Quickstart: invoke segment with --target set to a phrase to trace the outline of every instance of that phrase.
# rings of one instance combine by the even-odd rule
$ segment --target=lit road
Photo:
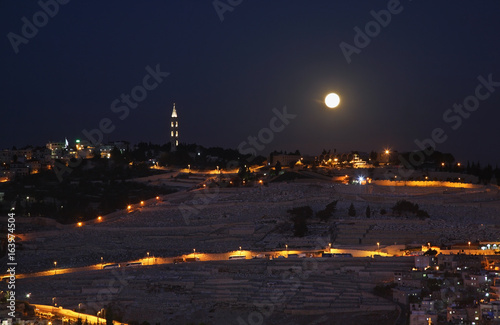
[[[239,250],[222,253],[205,253],[196,251],[189,254],[176,257],[170,257],[166,258],[150,256],[139,260],[124,262],[115,262],[125,268],[127,263],[142,263],[142,267],[157,265],[169,264],[173,263],[177,259],[199,259],[199,262],[210,261],[227,261],[231,255],[237,255],[245,256],[245,259],[251,259],[257,256],[261,258],[270,258],[277,259],[286,258],[290,255],[295,254],[304,254],[308,257],[321,258],[318,254],[319,250],[309,250],[301,251],[289,249],[290,250],[272,251],[266,251],[258,252],[246,250]],[[32,273],[20,274],[16,274],[17,279],[37,277],[58,275],[62,274],[75,273],[86,271],[99,270],[108,265],[114,263],[100,264],[70,268],[53,268],[49,270]],[[324,252],[329,252],[336,254],[350,254],[354,257],[368,257],[376,255],[385,256],[393,256],[389,254],[375,250],[364,250],[327,248]],[[2,277],[9,277],[5,273]]]
[[[37,316],[41,317],[48,318],[52,316],[63,319],[64,318],[72,322],[76,322],[80,318],[84,324],[86,319],[89,323],[102,324],[106,324],[106,319],[91,315],[76,312],[71,310],[44,305],[32,304],[35,308],[35,312]],[[117,325],[122,324],[127,325],[124,323],[114,321],[112,322]]]

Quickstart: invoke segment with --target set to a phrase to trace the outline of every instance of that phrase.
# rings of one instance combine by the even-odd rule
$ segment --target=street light
[[[380,243],[378,241],[377,244],[378,249],[377,250],[381,249],[380,248]]]
[[[101,269],[103,269],[103,259],[102,255],[100,259],[101,261]]]
[[[196,253],[196,250],[197,249],[193,248],[193,254],[194,258],[196,258],[196,254],[195,256]]]
[[[56,271],[57,261],[54,261],[54,274],[56,274]]]
[[[288,259],[288,244],[285,244],[287,257]]]
[[[471,243],[469,240],[468,244],[469,248],[469,256],[470,254],[470,247]]]
[[[55,301],[56,297],[53,297],[52,299],[52,303],[55,307]]]
[[[329,244],[329,252],[331,252],[331,248],[332,244],[330,242]]]
[[[239,254],[241,254],[241,246],[239,246]]]
[[[148,250],[147,255],[147,265],[149,265],[149,254],[150,254]]]

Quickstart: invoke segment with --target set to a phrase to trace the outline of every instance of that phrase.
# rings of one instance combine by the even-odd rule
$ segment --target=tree
[[[352,217],[356,216],[356,211],[354,206],[352,202],[351,205],[349,207],[348,211],[348,215]]]
[[[418,204],[415,204],[405,200],[399,200],[394,206],[392,209],[393,213],[397,214],[401,216],[401,214],[406,212],[416,214],[419,209],[419,208]]]
[[[324,209],[317,212],[316,215],[321,221],[328,221],[329,218],[334,214],[336,210],[337,200],[335,200],[327,205]]]
[[[276,174],[278,174],[281,170],[281,166],[282,168],[280,161],[278,161],[277,163],[276,161],[275,168]]]
[[[82,320],[79,316],[76,323],[76,325],[83,325],[83,324]]]
[[[366,212],[366,217],[369,218],[371,217],[371,210],[369,204],[366,208],[365,214]]]
[[[430,218],[429,214],[425,211],[420,209],[416,212],[416,216],[420,219],[424,220],[425,219]]]
[[[302,237],[306,234],[308,229],[307,226],[307,219],[313,215],[313,209],[309,206],[302,206],[291,209],[287,211],[291,215],[291,219],[294,224],[294,236],[298,237]]]
[[[119,163],[123,162],[124,158],[123,155],[119,149],[115,146],[114,146],[110,153],[111,157],[111,158],[115,163]]]
[[[437,255],[437,250],[431,249],[427,250],[425,253],[424,251],[424,255],[428,255],[433,256]]]
[[[106,314],[105,312],[106,318],[106,325],[113,325],[113,318],[114,318],[112,309],[111,307],[107,307],[106,310]]]

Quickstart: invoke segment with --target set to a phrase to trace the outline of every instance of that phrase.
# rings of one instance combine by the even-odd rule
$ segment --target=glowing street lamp
[[[377,250],[379,251],[380,247],[380,243],[378,241],[377,243],[377,248],[378,246]]]
[[[101,269],[103,269],[103,259],[102,255],[100,259],[101,261]]]
[[[57,265],[57,261],[54,261],[54,274],[56,274],[56,272],[57,268],[56,270]]]
[[[150,254],[148,250],[147,255],[147,265],[149,265],[149,256]]]
[[[195,256],[196,253],[196,250],[197,249],[193,248],[193,254],[194,258],[196,258],[196,254]]]
[[[56,297],[53,297],[52,299],[52,303],[55,307],[55,301]]]
[[[468,241],[469,251],[469,256],[470,254],[470,247],[471,243],[472,242]]]
[[[330,242],[329,244],[329,252],[331,252],[331,248],[332,244]]]

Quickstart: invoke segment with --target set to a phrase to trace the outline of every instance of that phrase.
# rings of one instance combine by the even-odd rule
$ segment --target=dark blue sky
[[[452,152],[460,160],[479,160],[500,163],[499,134],[500,87],[494,86],[495,91],[458,125],[453,111],[446,122],[442,114],[475,93],[479,75],[500,82],[500,19],[500,1],[400,1],[400,13],[392,14],[390,23],[371,39],[370,43],[347,61],[340,47],[342,41],[354,46],[355,27],[362,29],[374,19],[369,12],[387,9],[388,1],[245,1],[225,13],[222,22],[211,1],[72,1],[59,7],[59,11],[40,28],[35,36],[18,45],[19,53],[15,53],[8,36],[12,32],[22,37],[23,16],[31,22],[41,9],[37,1],[1,0],[0,5],[1,56],[0,103],[2,108],[0,148],[82,138],[82,130],[96,128],[102,118],[111,118],[116,129],[103,140],[149,141],[162,144],[168,140],[168,121],[174,99],[179,113],[181,142],[236,148],[239,144],[269,125],[275,106],[279,111],[286,105],[289,113],[298,115],[260,153],[276,149],[295,150],[311,155],[325,149],[371,151],[388,147],[402,151],[419,149],[413,141],[429,138],[434,128],[442,128],[448,138],[436,150]],[[123,121],[111,109],[111,102],[143,82],[147,66],[157,66],[169,74]],[[332,90],[341,96],[341,106],[335,110],[327,110],[323,102],[324,96]]]

